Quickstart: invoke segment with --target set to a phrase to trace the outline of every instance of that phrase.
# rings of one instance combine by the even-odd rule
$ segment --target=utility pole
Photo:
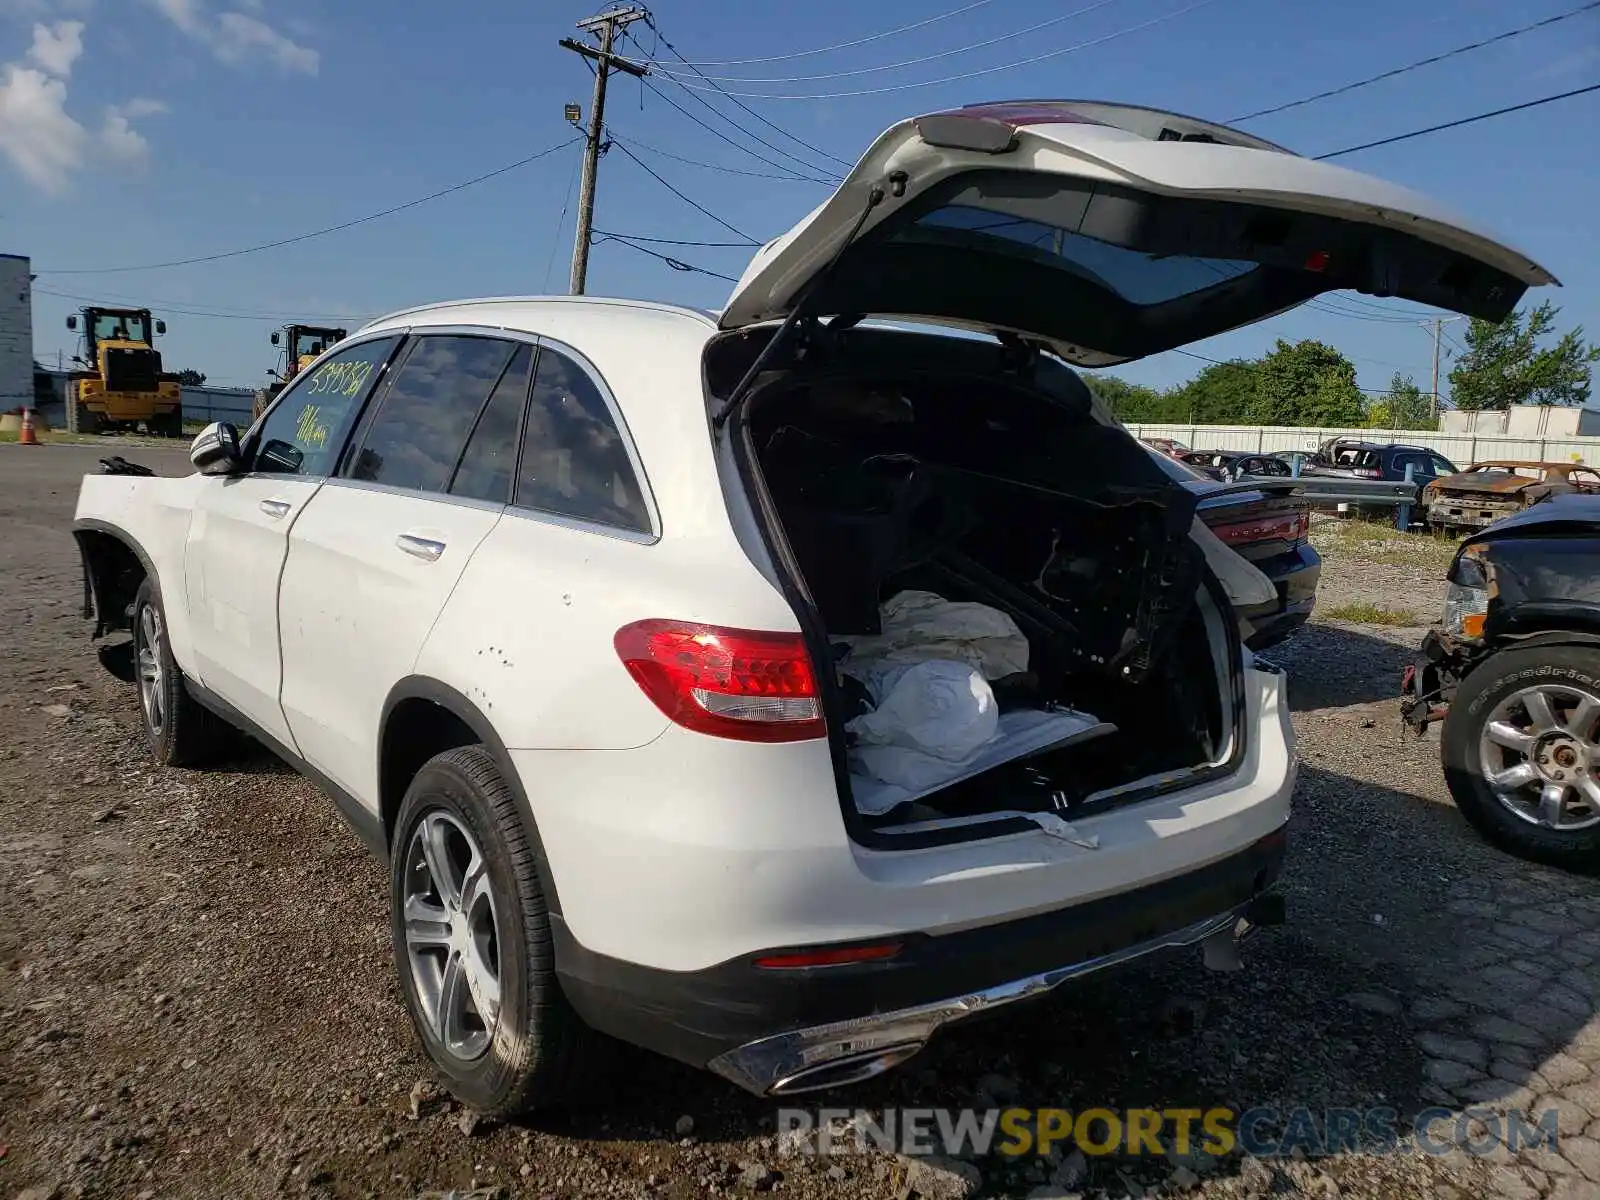
[[[570,294],[584,294],[589,254],[598,162],[601,153],[608,77],[613,69],[638,77],[646,76],[648,69],[613,53],[616,34],[633,22],[648,17],[648,11],[638,5],[611,9],[578,23],[578,28],[592,35],[598,32],[600,40],[599,48],[570,38],[562,38],[559,45],[594,61],[595,81],[582,168],[577,225],[570,277]]]
[[[1458,316],[1447,319],[1435,318],[1432,322],[1434,348],[1433,355],[1432,386],[1432,395],[1430,409],[1430,416],[1436,426],[1439,415],[1439,379],[1441,348],[1442,328],[1446,322],[1464,319]]]

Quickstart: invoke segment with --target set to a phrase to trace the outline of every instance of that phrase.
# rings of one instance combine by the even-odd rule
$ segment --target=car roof
[[[637,299],[587,296],[532,295],[465,298],[431,303],[394,311],[367,323],[356,333],[363,334],[384,329],[421,325],[464,325],[485,326],[535,334],[543,332],[543,318],[558,312],[567,318],[587,311],[611,321],[657,325],[679,321],[700,329],[703,337],[716,330],[715,317],[702,310]]]
[[[1472,469],[1501,468],[1559,469],[1582,469],[1586,464],[1556,461],[1516,460],[1486,460],[1473,464]]]

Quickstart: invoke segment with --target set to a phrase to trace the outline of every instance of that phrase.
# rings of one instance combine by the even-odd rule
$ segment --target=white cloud
[[[139,119],[147,116],[160,115],[169,111],[169,106],[162,101],[145,98],[135,98],[120,107],[121,113],[130,119]]]
[[[83,51],[82,34],[85,26],[83,21],[58,21],[53,27],[35,23],[33,30],[33,42],[27,57],[49,74],[64,79],[70,74],[73,65]]]
[[[233,65],[265,60],[286,71],[316,75],[320,65],[320,53],[280,33],[258,17],[246,12],[229,10],[212,17],[205,7],[205,0],[152,0],[156,8],[181,31],[206,45],[220,61]],[[240,7],[256,12],[262,10],[258,0],[240,0]]]
[[[107,157],[124,166],[141,168],[147,164],[149,157],[149,143],[143,135],[132,127],[131,122],[143,117],[156,115],[167,111],[167,106],[159,101],[141,98],[136,98],[123,105],[108,105],[98,137],[99,145]]]
[[[33,68],[12,62],[4,67],[5,76],[0,85],[0,150],[27,179],[46,193],[57,194],[64,190],[74,172],[82,166],[89,137],[84,127],[66,112],[67,85]]]
[[[149,143],[131,122],[166,110],[161,102],[141,97],[107,109],[100,128],[93,134],[67,110],[68,90],[66,81],[83,50],[83,22],[62,20],[53,26],[35,25],[33,42],[24,59],[0,65],[0,152],[32,185],[53,196],[66,190],[73,176],[92,160],[102,158],[123,167],[137,167],[148,161]]]

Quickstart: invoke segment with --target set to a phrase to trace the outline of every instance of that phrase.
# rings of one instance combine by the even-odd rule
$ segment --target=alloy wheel
[[[159,737],[164,729],[166,719],[163,658],[164,648],[164,628],[160,613],[153,604],[145,604],[139,615],[136,661],[141,700],[147,724],[151,733]]]
[[[437,809],[428,812],[416,826],[406,851],[403,908],[407,960],[415,989],[431,1032],[450,1056],[466,1062],[481,1057],[491,1045],[499,1017],[501,991],[496,899],[481,848],[463,823],[451,814]]]
[[[1479,735],[1479,755],[1482,775],[1499,802],[1516,817],[1535,825],[1562,833],[1600,824],[1600,742],[1596,741],[1600,719],[1600,696],[1570,684],[1546,683],[1519,690],[1505,698],[1492,710]]]

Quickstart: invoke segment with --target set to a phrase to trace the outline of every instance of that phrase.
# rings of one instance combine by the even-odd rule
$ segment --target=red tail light
[[[614,636],[614,646],[623,664],[648,697],[677,725],[711,735],[753,742],[790,742],[826,736],[819,692],[813,667],[801,634],[730,629],[666,620],[643,620],[624,627]]]
[[[1298,542],[1305,539],[1309,532],[1309,510],[1301,509],[1296,511],[1212,526],[1213,532],[1225,543],[1231,545],[1250,544],[1265,541],[1281,541]]]
[[[1352,474],[1357,477],[1368,478],[1381,478],[1382,473],[1381,469],[1367,468],[1357,468],[1352,470]]]

